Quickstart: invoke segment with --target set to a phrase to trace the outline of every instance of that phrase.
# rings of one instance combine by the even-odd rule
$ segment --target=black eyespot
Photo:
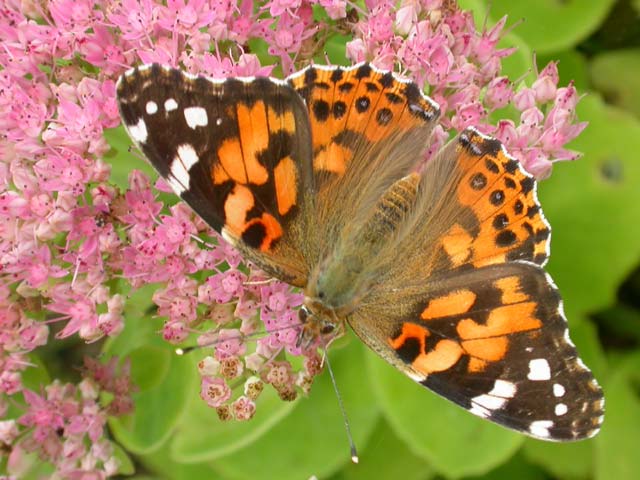
[[[309,315],[309,313],[306,307],[304,305],[298,312],[298,317],[301,323],[305,323]]]

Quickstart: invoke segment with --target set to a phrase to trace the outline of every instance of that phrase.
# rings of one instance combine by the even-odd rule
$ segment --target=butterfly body
[[[117,84],[122,119],[133,140],[180,197],[249,259],[269,274],[304,290],[299,345],[310,348],[319,339],[325,344],[350,327],[364,343],[407,376],[475,414],[537,438],[560,441],[593,437],[602,422],[603,399],[601,390],[571,343],[559,293],[543,267],[549,256],[550,229],[536,197],[536,183],[497,141],[470,129],[464,131],[424,166],[422,161],[439,108],[412,83],[363,63],[349,68],[311,66],[283,81],[265,78],[212,80],[156,65],[129,70]]]

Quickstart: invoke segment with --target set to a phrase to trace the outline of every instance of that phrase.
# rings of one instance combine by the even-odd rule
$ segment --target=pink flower
[[[199,29],[205,26],[215,18],[215,13],[206,7],[206,0],[167,0],[167,7],[159,7],[159,16],[158,25],[171,32],[186,34],[193,34]]]
[[[201,386],[201,398],[211,407],[215,408],[221,406],[229,400],[231,396],[231,390],[225,381],[219,377],[213,378],[203,376]]]
[[[269,8],[269,13],[274,17],[281,16],[284,12],[290,13],[294,11],[299,8],[301,4],[301,0],[271,0],[266,3],[265,8]]]
[[[503,76],[494,78],[487,86],[487,90],[485,94],[484,101],[487,107],[491,108],[493,110],[502,108],[506,106],[513,96],[513,91],[511,83],[507,77]]]
[[[254,416],[256,408],[254,401],[245,396],[242,396],[232,403],[232,410],[236,419],[236,420],[245,421],[250,419]]]
[[[326,9],[328,15],[331,19],[336,20],[346,17],[346,10],[347,2],[344,0],[319,0],[320,5]]]
[[[123,0],[114,4],[112,11],[106,16],[112,25],[120,30],[121,36],[124,40],[133,41],[146,38],[153,30],[157,21],[159,6],[151,0]]]

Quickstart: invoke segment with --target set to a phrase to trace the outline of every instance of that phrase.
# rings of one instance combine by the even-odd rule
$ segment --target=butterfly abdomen
[[[415,203],[419,178],[417,174],[410,174],[394,183],[383,195],[376,206],[371,217],[363,231],[363,239],[364,243],[378,243],[382,239],[387,237],[390,233],[395,232]]]

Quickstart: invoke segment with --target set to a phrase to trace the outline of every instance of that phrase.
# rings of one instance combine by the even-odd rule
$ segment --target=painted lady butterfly
[[[311,66],[282,81],[269,78],[233,78],[215,80],[156,65],[135,68],[122,75],[117,88],[121,116],[132,139],[178,195],[248,259],[278,279],[305,290],[300,343],[307,346],[320,337],[325,343],[343,333],[347,322],[364,343],[407,376],[479,416],[540,439],[559,441],[578,440],[596,435],[602,422],[604,400],[601,390],[571,343],[560,296],[549,275],[543,269],[549,254],[550,230],[536,197],[536,182],[500,144],[470,128],[464,131],[418,174],[415,169],[439,115],[438,107],[413,84],[365,63],[350,68]]]

